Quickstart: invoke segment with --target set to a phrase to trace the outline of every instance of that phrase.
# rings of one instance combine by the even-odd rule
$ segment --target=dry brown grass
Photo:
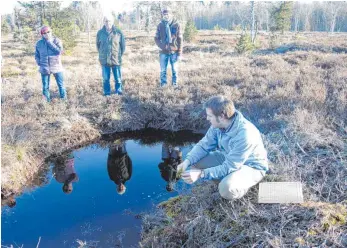
[[[256,190],[241,201],[229,203],[212,194],[216,190],[210,185],[198,187],[195,195],[184,196],[185,201],[177,201],[172,207],[182,210],[171,219],[161,209],[162,215],[145,216],[144,232],[142,245],[158,247],[164,243],[169,247],[216,247],[237,246],[242,247],[255,245],[260,247],[333,245],[342,246],[346,229],[338,220],[328,227],[321,222],[327,218],[322,211],[324,204],[345,215],[347,183],[346,159],[347,155],[347,74],[346,35],[340,34],[332,36],[316,33],[296,34],[287,33],[276,41],[286,53],[280,54],[269,50],[270,38],[267,34],[259,34],[258,53],[247,55],[239,55],[233,52],[239,34],[222,31],[207,32],[202,31],[194,43],[184,45],[184,58],[180,65],[179,88],[175,89],[169,86],[159,89],[159,72],[158,51],[154,44],[153,34],[125,32],[127,39],[127,50],[124,57],[123,73],[125,94],[121,97],[114,95],[108,98],[102,97],[101,69],[98,63],[94,43],[89,49],[86,36],[82,36],[78,46],[71,56],[63,56],[68,102],[62,102],[56,97],[50,105],[42,101],[40,76],[35,65],[33,56],[27,55],[23,45],[13,43],[9,36],[2,39],[2,55],[5,60],[2,69],[3,84],[2,89],[2,186],[19,193],[26,185],[32,186],[33,175],[39,173],[44,158],[97,138],[102,133],[136,130],[148,127],[175,130],[189,129],[197,131],[207,129],[207,123],[201,110],[202,103],[211,95],[224,94],[235,101],[238,108],[262,130],[273,169],[267,180],[299,180],[304,184],[305,200],[327,202],[322,205],[259,205],[254,202]],[[51,91],[58,92],[54,79],[51,84]],[[18,150],[25,154],[18,159]],[[22,173],[30,168],[32,174]]]

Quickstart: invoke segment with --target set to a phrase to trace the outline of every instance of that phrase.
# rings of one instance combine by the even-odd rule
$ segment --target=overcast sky
[[[123,0],[101,0],[100,3],[104,12],[105,13],[114,11],[117,12],[121,12],[125,11],[127,12],[132,9],[132,4],[137,1],[135,0],[127,0],[129,1]],[[1,14],[8,14],[13,12],[13,9],[16,4],[18,4],[17,1],[11,0],[1,0],[0,6],[0,10]],[[62,6],[65,7],[67,6],[73,1],[69,0],[64,0]],[[312,0],[300,0],[300,2],[307,3],[314,1]],[[29,0],[25,0],[22,2],[26,2]],[[271,0],[274,1],[280,1],[278,0]],[[321,0],[315,0],[318,1],[323,1]],[[211,2],[206,0],[205,0],[207,2]],[[259,0],[262,1],[266,1],[264,0]],[[198,0],[194,0],[192,1],[196,1]],[[220,1],[222,0],[217,0]]]
[[[134,1],[116,0],[105,0],[103,1],[99,1],[101,5],[104,12],[105,13],[113,11],[118,12],[129,11],[131,8]],[[18,5],[17,1],[11,0],[1,0],[0,6],[1,4],[0,10],[1,14],[9,14],[13,12],[13,8],[17,5]],[[62,1],[62,7],[65,7],[69,5],[72,1],[64,0],[66,1]],[[28,1],[24,1],[22,2],[26,2]]]

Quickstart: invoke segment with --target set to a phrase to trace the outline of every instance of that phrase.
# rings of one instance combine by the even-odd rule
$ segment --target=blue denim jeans
[[[163,86],[167,84],[167,67],[170,60],[172,75],[172,85],[177,85],[177,75],[178,70],[176,65],[177,59],[177,53],[173,53],[175,54],[160,54],[160,76],[161,86]]]
[[[112,70],[115,82],[115,93],[118,94],[122,94],[122,87],[121,70],[121,66],[116,66],[118,65],[112,66],[106,66],[102,65],[102,71],[103,83],[103,87],[104,95],[110,95],[111,93],[111,87],[110,82],[111,70]]]
[[[66,98],[66,90],[64,86],[64,79],[63,74],[62,72],[58,72],[53,74],[55,78],[59,90],[60,96],[60,98]],[[49,103],[51,101],[49,89],[50,83],[50,74],[41,74],[42,81],[43,87],[43,94],[46,98]]]

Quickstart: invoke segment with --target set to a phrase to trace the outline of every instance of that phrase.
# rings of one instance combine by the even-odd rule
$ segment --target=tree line
[[[134,3],[134,9],[128,13],[127,12],[119,13],[121,24],[127,29],[145,29],[152,30],[160,19],[160,10],[165,7],[169,7],[174,11],[177,18],[185,23],[189,20],[193,21],[197,29],[219,29],[234,30],[238,31],[243,30],[250,30],[252,25],[252,6],[253,4],[254,26],[259,30],[266,31],[281,30],[298,32],[303,31],[307,32],[314,31],[339,32],[347,32],[347,1],[333,2],[329,1],[323,2],[315,2],[307,3],[285,1],[277,2],[258,2],[254,1],[244,2],[225,1],[223,2],[209,1],[183,2],[140,2]]]
[[[188,23],[189,27],[198,29],[246,31],[250,30],[252,42],[257,31],[289,31],[300,32],[304,31],[347,32],[347,1],[333,2],[315,2],[307,3],[282,1],[278,2],[258,2],[254,1],[240,2],[226,1],[222,2],[210,1],[184,1],[180,2],[160,1],[153,2],[149,1],[133,2],[133,9],[127,12],[113,12],[115,23],[120,29],[153,31],[161,18],[161,9],[169,7],[184,27]],[[103,12],[99,2],[95,1],[84,2],[80,1],[73,1],[69,6],[62,8],[61,2],[43,1],[19,2],[19,6],[14,9],[13,14],[1,16],[1,27],[3,35],[13,31],[15,39],[32,39],[32,31],[38,31],[42,25],[51,25],[56,35],[62,38],[67,48],[75,46],[79,32],[88,32],[89,42],[91,30],[99,29],[102,25]]]

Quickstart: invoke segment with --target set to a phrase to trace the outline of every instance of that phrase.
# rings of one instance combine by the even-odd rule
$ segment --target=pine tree
[[[5,15],[1,16],[1,33],[4,35],[8,34],[10,31],[10,26],[7,20],[8,19],[8,15]]]
[[[66,8],[57,13],[57,18],[52,19],[52,23],[48,23],[51,27],[53,31],[53,35],[57,37],[63,41],[64,51],[69,54],[72,50],[77,44],[77,39],[80,33],[79,27],[76,24],[75,12],[70,8]]]
[[[252,42],[250,34],[242,33],[236,45],[235,50],[237,53],[242,54],[248,52],[249,52],[255,49],[255,45]]]
[[[188,20],[186,25],[185,28],[183,36],[184,40],[188,42],[193,41],[195,39],[197,32],[198,32],[196,27],[193,21],[192,20]]]
[[[284,32],[284,31],[289,30],[291,25],[291,19],[293,6],[293,2],[291,2],[283,1],[280,5],[278,9],[275,9],[275,10],[272,14],[275,24],[273,30],[277,31],[281,31],[282,35]]]

